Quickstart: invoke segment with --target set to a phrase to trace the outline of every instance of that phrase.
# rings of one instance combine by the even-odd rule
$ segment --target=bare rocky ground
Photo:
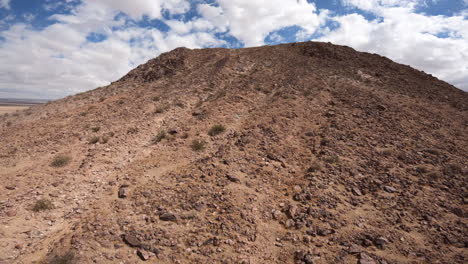
[[[467,204],[468,146],[468,94],[429,75],[374,54],[356,52],[351,48],[324,43],[308,42],[237,50],[219,49],[192,50],[180,48],[151,60],[111,85],[32,108],[15,116],[0,116],[0,263],[206,263],[355,263],[368,264],[401,263],[466,263],[468,256]],[[218,123],[226,129],[220,133],[209,135],[210,128]],[[64,158],[53,164],[58,154]]]

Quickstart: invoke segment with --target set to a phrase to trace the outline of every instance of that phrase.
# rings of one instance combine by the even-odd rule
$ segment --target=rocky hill
[[[192,50],[180,48],[164,54],[135,69],[111,85],[0,117],[0,263],[207,263],[359,263],[363,264],[406,263],[468,263],[467,183],[468,167],[468,94],[430,75],[374,54],[357,52],[351,48],[324,43],[307,42],[245,49],[208,49]]]

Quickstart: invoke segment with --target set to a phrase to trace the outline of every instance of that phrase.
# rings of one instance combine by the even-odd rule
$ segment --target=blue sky
[[[352,47],[358,50],[378,53],[394,60],[428,72],[464,90],[468,90],[468,0],[303,0],[143,0],[0,0],[0,97],[57,98],[106,85],[117,79],[136,66],[164,52],[180,46],[192,48],[217,47],[238,48],[308,40],[327,41]]]

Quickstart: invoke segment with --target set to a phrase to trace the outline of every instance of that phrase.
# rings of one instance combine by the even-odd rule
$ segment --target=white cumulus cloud
[[[386,7],[378,10],[378,20],[367,21],[362,15],[355,14],[333,17],[332,20],[339,23],[339,28],[326,34],[321,40],[349,46],[361,51],[366,51],[381,54],[401,63],[408,64],[418,69],[423,70],[451,83],[460,88],[468,90],[468,21],[461,16],[448,17],[444,16],[430,16],[414,13],[412,9],[407,7]]]
[[[0,0],[0,8],[10,9],[10,1],[12,0]]]
[[[126,25],[124,19],[114,19],[117,11],[133,12],[131,15],[138,19],[144,15],[160,17],[160,15],[151,10],[131,7],[122,1],[114,3],[111,7],[103,7],[97,8],[97,0],[90,4],[86,2],[73,9],[71,15],[54,15],[50,19],[57,22],[39,31],[32,29],[28,24],[15,24],[8,29],[0,33],[3,40],[0,45],[0,97],[23,97],[56,98],[105,85],[119,78],[136,66],[156,56],[160,53],[182,46],[197,48],[223,45],[224,42],[205,32],[195,32],[191,34],[182,34],[174,30],[164,33],[156,29],[139,27],[133,23]],[[180,12],[186,8],[181,1],[174,0],[161,3],[161,9],[176,8],[170,12]],[[87,36],[91,33],[99,33],[106,37],[100,42],[87,41]],[[103,1],[99,4],[106,5],[113,1]],[[134,8],[128,10],[124,8]]]
[[[218,6],[206,4],[200,4],[198,7],[200,14],[220,31],[229,31],[230,34],[247,46],[254,46],[264,44],[264,40],[270,32],[291,26],[298,26],[310,34],[314,33],[324,21],[324,15],[320,16],[317,11],[315,5],[304,0],[262,0],[258,1],[244,0],[218,0]]]

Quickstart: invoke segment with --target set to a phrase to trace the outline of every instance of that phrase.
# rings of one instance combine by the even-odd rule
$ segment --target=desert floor
[[[29,108],[29,106],[4,106],[0,105],[0,115],[7,113],[13,113],[17,111],[18,110],[23,110]]]

